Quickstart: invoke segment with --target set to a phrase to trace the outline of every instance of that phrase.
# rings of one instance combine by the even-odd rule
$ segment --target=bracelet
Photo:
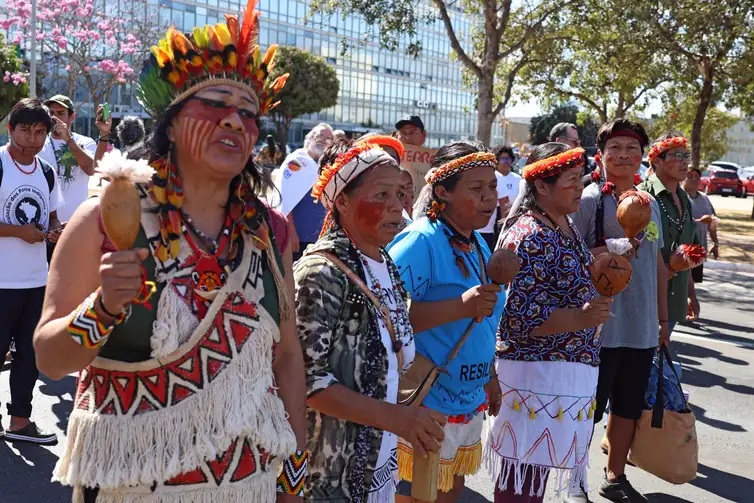
[[[70,336],[74,341],[83,346],[90,349],[97,349],[106,343],[115,325],[121,321],[125,316],[116,317],[116,323],[107,328],[99,319],[94,307],[99,291],[96,291],[86,298],[77,308],[74,312],[68,324],[68,332]]]
[[[304,451],[298,450],[283,461],[281,472],[277,479],[277,492],[298,496],[303,496],[304,483],[308,470],[308,463],[310,455],[309,451]]]
[[[123,315],[123,312],[116,314],[111,313],[105,306],[100,293],[100,289],[96,292],[96,299],[98,303],[101,310],[107,315],[112,318],[116,319],[116,320]]]
[[[109,135],[104,137],[103,136],[99,136],[97,139],[97,142],[110,142],[110,137]]]

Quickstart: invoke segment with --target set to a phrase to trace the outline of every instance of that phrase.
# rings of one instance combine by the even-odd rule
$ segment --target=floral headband
[[[355,146],[338,156],[332,164],[324,167],[312,189],[312,197],[321,202],[331,212],[335,199],[351,181],[370,168],[385,162],[395,163],[394,159],[378,145],[367,142]]]
[[[654,145],[650,150],[648,154],[648,159],[650,164],[660,155],[666,151],[671,149],[680,147],[684,148],[688,148],[688,139],[683,137],[672,137],[664,140]]]
[[[453,160],[436,168],[431,169],[425,176],[425,180],[427,184],[433,187],[444,180],[452,176],[477,167],[490,167],[495,169],[497,165],[497,160],[494,154],[487,152],[477,152]]]
[[[584,149],[580,148],[574,148],[553,156],[543,159],[528,165],[524,166],[522,176],[528,182],[532,182],[535,180],[559,175],[565,170],[579,165],[583,165],[583,159]]]

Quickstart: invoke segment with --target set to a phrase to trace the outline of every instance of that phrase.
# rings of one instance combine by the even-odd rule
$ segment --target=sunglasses
[[[687,161],[691,159],[691,154],[686,152],[686,153],[677,152],[673,154],[667,154],[663,157],[666,159],[673,159],[677,161]]]

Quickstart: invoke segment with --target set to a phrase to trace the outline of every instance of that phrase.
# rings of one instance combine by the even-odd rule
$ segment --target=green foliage
[[[574,100],[597,115],[601,122],[624,116],[630,111],[642,111],[661,85],[669,80],[668,71],[669,58],[663,56],[645,23],[638,22],[636,12],[632,11],[632,3],[621,0],[581,0],[567,5],[561,14],[564,20],[557,37],[552,38],[550,51],[555,54],[549,58],[550,65],[529,65],[521,78],[528,85],[527,98],[537,97],[543,103],[559,103],[565,100]]]
[[[27,83],[16,85],[12,82],[4,82],[2,79],[6,71],[13,73],[22,71],[22,62],[17,54],[17,49],[15,45],[6,43],[3,34],[0,32],[0,69],[3,69],[0,73],[0,121],[6,116],[17,101],[29,95],[29,88]]]
[[[269,113],[277,125],[278,141],[286,142],[289,128],[292,120],[303,115],[315,113],[336,105],[340,88],[340,84],[336,71],[325,62],[323,58],[313,56],[309,53],[293,47],[282,46],[278,48],[275,60],[275,67],[271,73],[273,78],[288,73],[289,77],[285,86],[278,96],[280,104]]]
[[[723,158],[727,152],[728,148],[727,130],[739,120],[736,116],[726,112],[716,107],[710,107],[707,111],[701,137],[701,163],[706,164]],[[655,117],[648,131],[651,139],[657,138],[669,131],[677,131],[683,133],[686,137],[690,137],[697,108],[696,100],[692,97],[686,97],[675,103],[667,103],[661,116]]]
[[[754,0],[716,0],[712,2],[700,2],[696,0],[659,0],[652,2],[644,1],[631,3],[639,22],[648,27],[659,49],[671,59],[667,71],[673,83],[669,98],[671,103],[681,103],[685,99],[693,99],[695,107],[690,133],[693,165],[698,167],[702,158],[702,148],[709,148],[704,138],[705,121],[714,116],[708,111],[720,102],[739,103],[746,107],[751,101],[741,97],[751,90],[751,65],[746,63],[754,60],[752,38],[754,31]]]
[[[531,118],[530,130],[530,140],[533,145],[539,145],[549,141],[549,133],[556,124],[563,122],[571,123],[576,125],[583,146],[594,146],[598,126],[594,119],[590,114],[579,111],[578,107],[572,104],[562,104],[557,106],[549,113]]]

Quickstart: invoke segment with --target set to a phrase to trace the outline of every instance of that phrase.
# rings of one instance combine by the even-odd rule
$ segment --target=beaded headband
[[[524,166],[522,176],[528,182],[552,176],[557,176],[565,170],[579,165],[583,165],[583,159],[584,149],[580,148],[574,148],[553,156],[543,159],[528,165]]]
[[[259,27],[259,12],[255,10],[258,0],[248,0],[240,25],[238,16],[226,15],[226,22],[194,28],[192,33],[185,35],[172,27],[168,29],[165,37],[152,47],[149,59],[145,62],[137,87],[137,99],[152,117],[160,116],[171,105],[179,102],[203,88],[215,85],[230,85],[251,92],[258,98],[260,115],[264,115],[277,105],[273,97],[284,87],[288,74],[281,76],[273,81],[270,77],[277,45],[270,46],[265,55],[261,57],[258,43]]]
[[[402,157],[404,152],[404,147],[402,143],[397,139],[393,137],[385,135],[376,135],[374,136],[370,136],[359,140],[355,142],[355,145],[360,145],[365,143],[369,143],[383,147],[390,147],[397,151],[398,157]]]
[[[671,149],[680,147],[687,148],[688,146],[688,139],[681,137],[672,137],[664,140],[654,145],[650,150],[648,154],[648,159],[650,164],[660,155],[664,152]]]
[[[444,180],[462,172],[478,167],[490,167],[495,170],[497,164],[497,160],[494,154],[489,152],[477,152],[453,160],[429,171],[424,178],[427,184],[433,187]]]
[[[627,137],[635,139],[642,145],[642,149],[645,145],[645,140],[639,134],[632,130],[628,129],[621,129],[613,132],[607,137],[605,141],[606,141],[612,138],[619,137]]]
[[[328,210],[332,210],[336,198],[351,181],[370,168],[384,162],[395,164],[395,160],[380,147],[368,142],[356,145],[338,156],[332,164],[324,167],[312,189],[312,196],[315,200],[319,200]]]

